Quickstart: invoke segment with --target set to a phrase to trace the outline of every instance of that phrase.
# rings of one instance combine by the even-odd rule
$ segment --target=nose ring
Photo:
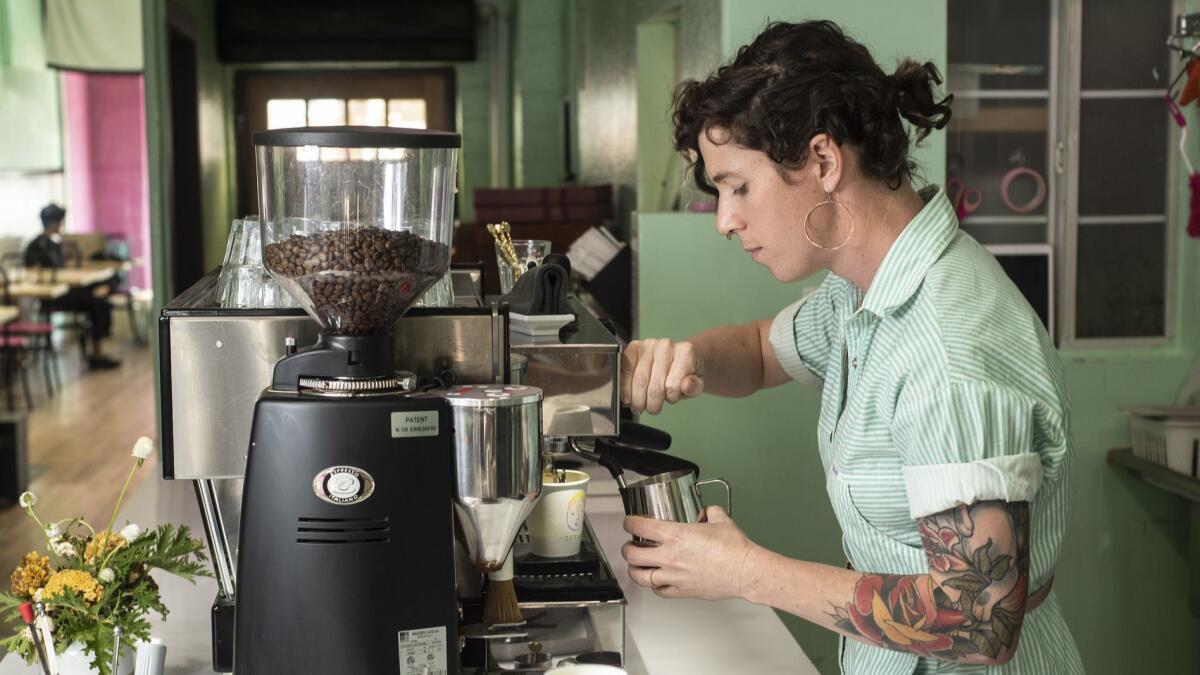
[[[726,232],[725,238],[730,241],[731,241],[733,233],[732,232],[728,232],[727,234]]]

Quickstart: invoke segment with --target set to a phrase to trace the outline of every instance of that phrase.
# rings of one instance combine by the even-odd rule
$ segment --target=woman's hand
[[[742,597],[747,561],[758,547],[740,529],[721,507],[713,506],[706,509],[707,522],[679,523],[627,515],[623,526],[629,533],[660,543],[656,546],[640,546],[630,541],[623,545],[622,553],[629,566],[629,575],[635,583],[652,588],[657,595],[670,598],[695,598],[711,600]]]
[[[648,412],[655,415],[661,412],[664,401],[674,404],[683,399],[698,396],[704,391],[704,361],[691,342],[674,342],[668,339],[649,339],[630,342],[622,353],[621,396],[622,403],[630,406],[634,413]]]

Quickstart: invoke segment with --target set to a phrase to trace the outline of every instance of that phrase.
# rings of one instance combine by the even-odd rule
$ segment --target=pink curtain
[[[136,74],[97,74],[66,71],[63,75],[66,134],[65,153],[69,180],[67,233],[99,232],[124,239],[129,244],[130,256],[140,263],[129,274],[130,286],[147,287],[150,282],[148,179],[143,78]]]

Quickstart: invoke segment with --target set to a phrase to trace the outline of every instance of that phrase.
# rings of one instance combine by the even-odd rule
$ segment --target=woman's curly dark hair
[[[903,60],[893,75],[885,74],[865,46],[848,37],[837,24],[826,20],[799,23],[772,22],[751,44],[741,47],[733,60],[703,81],[687,80],[676,89],[673,105],[675,150],[691,154],[694,182],[703,191],[714,196],[718,190],[709,182],[699,147],[699,134],[719,127],[732,131],[732,140],[744,147],[764,152],[779,168],[796,169],[805,165],[808,142],[818,133],[827,133],[836,143],[856,146],[863,172],[896,190],[917,168],[909,156],[910,140],[900,117],[915,125],[917,142],[949,123],[952,95],[937,100],[937,88],[943,81],[934,64]]]

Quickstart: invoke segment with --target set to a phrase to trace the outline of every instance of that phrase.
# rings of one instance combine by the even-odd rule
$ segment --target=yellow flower
[[[11,591],[15,596],[30,598],[39,589],[43,587],[52,574],[49,565],[49,558],[45,556],[39,556],[36,552],[32,551],[23,558],[21,562],[11,574]]]
[[[67,589],[78,592],[86,604],[94,603],[101,597],[102,591],[100,584],[87,571],[70,569],[58,571],[51,576],[44,589],[44,600],[51,601]]]
[[[126,540],[120,534],[106,531],[101,531],[92,537],[87,544],[84,555],[85,562],[89,564],[94,564],[99,559],[114,551],[127,546]]]

